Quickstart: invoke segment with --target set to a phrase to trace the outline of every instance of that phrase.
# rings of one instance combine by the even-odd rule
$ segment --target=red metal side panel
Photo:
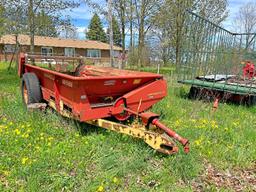
[[[153,82],[143,86],[139,88],[134,90],[123,96],[126,100],[127,108],[137,112],[141,112],[146,110],[150,108],[153,105],[158,102],[162,99],[167,95],[167,84],[165,80],[161,79],[162,80],[157,80]]]

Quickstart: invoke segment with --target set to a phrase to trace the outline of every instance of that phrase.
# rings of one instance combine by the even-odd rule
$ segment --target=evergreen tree
[[[120,28],[117,20],[113,15],[112,21],[113,19],[112,23],[113,27],[113,37],[114,45],[121,46],[122,46],[122,38]],[[109,34],[109,29],[107,30],[107,34]],[[109,35],[108,36],[108,41],[109,39]]]
[[[107,40],[106,33],[104,32],[102,23],[98,15],[96,14],[95,13],[91,20],[88,28],[88,32],[86,34],[87,39],[91,40],[95,40],[103,42],[107,42]]]

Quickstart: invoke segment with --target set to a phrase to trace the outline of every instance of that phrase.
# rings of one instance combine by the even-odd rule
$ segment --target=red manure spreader
[[[112,68],[100,67],[89,65],[85,65],[80,57],[46,56],[31,55],[21,53],[20,57],[18,74],[22,79],[22,95],[24,103],[30,108],[32,106],[43,104],[51,107],[64,116],[83,122],[142,139],[150,146],[154,149],[162,153],[170,155],[178,152],[176,141],[180,142],[184,148],[185,153],[189,153],[189,141],[183,138],[160,122],[158,115],[148,111],[151,107],[162,99],[167,95],[167,84],[161,75],[157,74],[124,70],[120,70]],[[136,119],[135,123],[127,124],[127,119]]]

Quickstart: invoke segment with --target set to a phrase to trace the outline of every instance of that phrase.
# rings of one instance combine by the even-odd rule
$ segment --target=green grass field
[[[63,118],[49,109],[45,112],[27,112],[22,103],[20,91],[20,81],[14,70],[7,72],[7,64],[0,63],[0,191],[218,191],[235,191],[239,190],[250,191],[256,190],[255,186],[256,154],[255,142],[256,138],[256,107],[247,107],[225,104],[221,104],[216,112],[212,113],[212,104],[199,101],[188,100],[184,96],[188,91],[188,87],[169,88],[169,96],[153,107],[153,111],[162,114],[162,121],[181,135],[189,139],[191,143],[191,152],[187,155],[181,150],[176,156],[167,156],[157,153],[140,140],[94,127],[84,126],[89,131],[82,131],[77,129],[73,121]]]

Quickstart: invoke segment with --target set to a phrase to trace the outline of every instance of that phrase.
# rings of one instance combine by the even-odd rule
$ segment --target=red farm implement
[[[167,84],[161,75],[149,73],[115,69],[84,65],[81,58],[42,56],[20,54],[19,75],[22,79],[22,94],[24,103],[29,106],[40,103],[45,103],[62,115],[83,122],[87,123],[142,139],[150,146],[154,149],[162,153],[169,154],[177,153],[178,149],[175,143],[176,140],[182,144],[186,153],[189,152],[189,142],[164,125],[159,120],[159,115],[147,111],[167,95]],[[130,125],[125,124],[126,120],[131,119],[139,119]]]

